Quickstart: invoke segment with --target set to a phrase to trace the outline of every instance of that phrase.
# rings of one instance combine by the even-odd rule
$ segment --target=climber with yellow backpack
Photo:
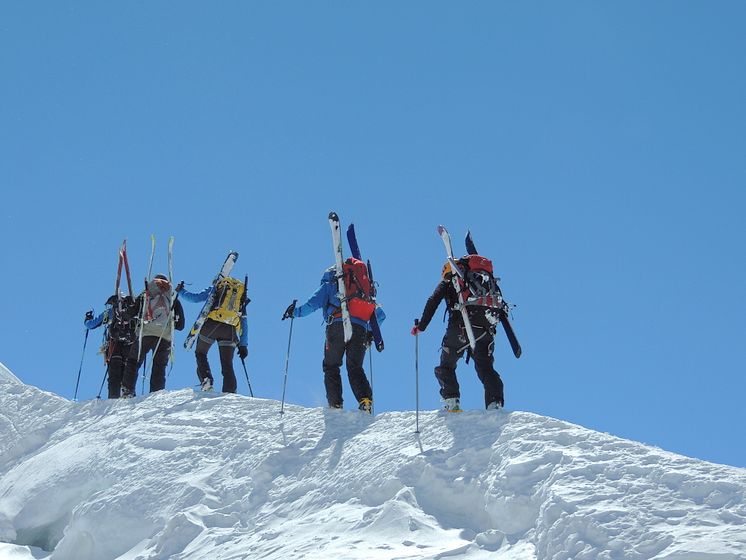
[[[222,277],[216,284],[196,293],[188,291],[182,281],[177,287],[177,291],[183,300],[196,303],[212,301],[211,309],[199,333],[195,351],[198,378],[203,391],[212,390],[214,383],[207,356],[209,350],[216,341],[218,345],[223,380],[222,391],[226,393],[236,393],[237,383],[233,365],[233,355],[237,346],[240,359],[244,360],[248,354],[247,341],[247,322],[245,309],[248,302],[247,293],[247,279],[243,281],[230,277]]]

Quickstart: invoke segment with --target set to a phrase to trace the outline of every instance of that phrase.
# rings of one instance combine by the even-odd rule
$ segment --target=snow
[[[26,385],[0,364],[0,559],[98,560],[291,558],[392,559],[581,559],[732,560],[746,558],[746,469],[717,465],[685,457],[547,417],[519,411],[468,411],[458,415],[426,410],[420,413],[420,434],[415,434],[415,412],[388,412],[370,418],[356,411],[336,411],[287,405],[282,416],[278,401],[215,393],[202,394],[189,389],[161,392],[130,400],[75,403]]]

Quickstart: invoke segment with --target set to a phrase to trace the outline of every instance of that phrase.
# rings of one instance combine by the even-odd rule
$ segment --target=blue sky
[[[0,307],[4,321],[0,360],[26,382],[71,398],[81,357],[86,309],[99,310],[113,290],[117,247],[127,237],[136,288],[143,283],[151,233],[157,236],[156,270],[164,272],[167,236],[175,236],[175,276],[200,289],[209,282],[230,248],[240,252],[235,272],[250,275],[250,377],[257,396],[280,399],[289,324],[278,320],[290,300],[309,296],[333,258],[327,213],[336,210],[345,226],[354,221],[364,255],[372,259],[388,319],[383,326],[387,350],[372,357],[376,411],[414,409],[414,340],[407,332],[438,280],[445,253],[435,231],[441,222],[453,233],[458,250],[469,227],[482,253],[493,259],[507,299],[517,305],[513,321],[525,353],[516,361],[500,336],[495,363],[506,384],[506,407],[552,416],[698,458],[746,467],[744,252],[746,79],[744,68],[743,3],[661,2],[654,3],[360,2],[159,2],[47,4],[5,3],[0,7],[0,181],[2,188]],[[325,403],[321,370],[323,331],[320,315],[295,321],[287,391],[289,401],[313,407]],[[420,340],[420,402],[423,409],[441,406],[433,373],[444,328],[438,316]],[[84,360],[80,398],[95,398],[105,369],[95,351],[101,335],[93,331]],[[167,388],[196,384],[194,356],[179,349]],[[480,408],[483,394],[471,365],[458,366],[464,407]],[[186,303],[188,322],[199,309]],[[241,371],[238,389],[247,392]]]

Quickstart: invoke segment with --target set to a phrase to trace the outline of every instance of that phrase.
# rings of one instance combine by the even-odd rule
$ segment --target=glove
[[[243,345],[238,347],[238,352],[240,359],[244,360],[248,355],[248,347]]]
[[[89,310],[86,314],[84,320],[86,322],[91,320],[95,317],[94,316],[93,310]]]
[[[416,325],[412,327],[411,331],[410,331],[413,336],[417,336],[420,332],[422,332],[417,325]]]
[[[282,317],[282,320],[293,318],[296,306],[297,300],[293,300],[293,301],[287,308],[284,313]]]
[[[184,289],[184,282],[183,280],[179,282],[180,283],[176,286],[175,291],[177,293],[178,293]]]

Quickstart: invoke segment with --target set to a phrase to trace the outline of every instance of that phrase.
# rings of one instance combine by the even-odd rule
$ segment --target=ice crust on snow
[[[74,403],[23,384],[0,364],[0,559],[98,560],[286,558],[401,559],[580,559],[733,560],[746,558],[746,470],[708,463],[527,412],[469,411],[456,415],[428,411],[420,414],[420,435],[415,434],[414,412],[388,412],[372,417],[354,412],[287,406],[281,417],[279,402],[236,395],[204,394],[187,389],[157,393],[129,400]]]

